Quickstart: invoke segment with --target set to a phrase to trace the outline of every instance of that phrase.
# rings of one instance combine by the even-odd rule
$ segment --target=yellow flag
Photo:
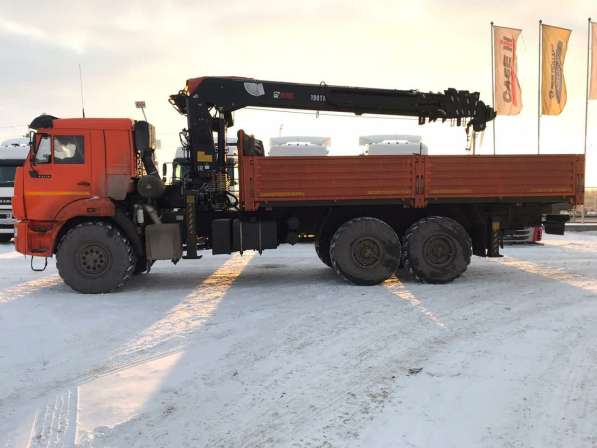
[[[498,115],[516,115],[520,113],[522,106],[522,101],[520,87],[517,75],[517,40],[522,30],[495,26],[494,31],[495,89],[495,103],[494,107]]]
[[[566,105],[567,97],[566,86],[564,76],[564,63],[571,30],[546,25],[542,25],[542,86],[541,90],[542,100],[542,115],[559,115]]]
[[[591,78],[589,95],[589,99],[597,99],[597,23],[591,23],[591,61]]]

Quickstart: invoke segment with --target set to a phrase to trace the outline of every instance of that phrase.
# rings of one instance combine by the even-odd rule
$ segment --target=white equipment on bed
[[[270,149],[268,155],[271,156],[325,156],[329,154],[329,147],[331,143],[331,139],[327,137],[291,136],[289,137],[275,137],[270,139]]]
[[[363,136],[359,138],[359,144],[365,147],[364,155],[410,155],[415,154],[424,155],[428,155],[428,149],[426,145],[422,143],[422,136],[412,135],[372,135],[370,136]]]

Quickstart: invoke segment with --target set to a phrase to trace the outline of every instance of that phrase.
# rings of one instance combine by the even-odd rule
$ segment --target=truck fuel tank
[[[242,252],[246,250],[257,250],[260,252],[266,249],[274,249],[278,247],[277,221],[243,221],[239,219],[217,219],[212,221],[212,254],[229,254],[233,252]]]

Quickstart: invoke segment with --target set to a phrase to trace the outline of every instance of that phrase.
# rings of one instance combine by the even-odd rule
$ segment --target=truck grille
[[[504,243],[508,244],[515,243],[520,243],[533,242],[533,236],[534,230],[533,226],[528,228],[516,229],[515,230],[505,231],[503,237]]]
[[[0,222],[7,223],[7,221],[11,223],[12,224],[14,217],[13,219],[12,211],[9,209],[0,209]]]

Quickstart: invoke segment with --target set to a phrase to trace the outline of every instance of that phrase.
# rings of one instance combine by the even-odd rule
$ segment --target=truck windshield
[[[0,166],[0,187],[12,187],[14,183],[15,174],[16,170],[16,166]]]

